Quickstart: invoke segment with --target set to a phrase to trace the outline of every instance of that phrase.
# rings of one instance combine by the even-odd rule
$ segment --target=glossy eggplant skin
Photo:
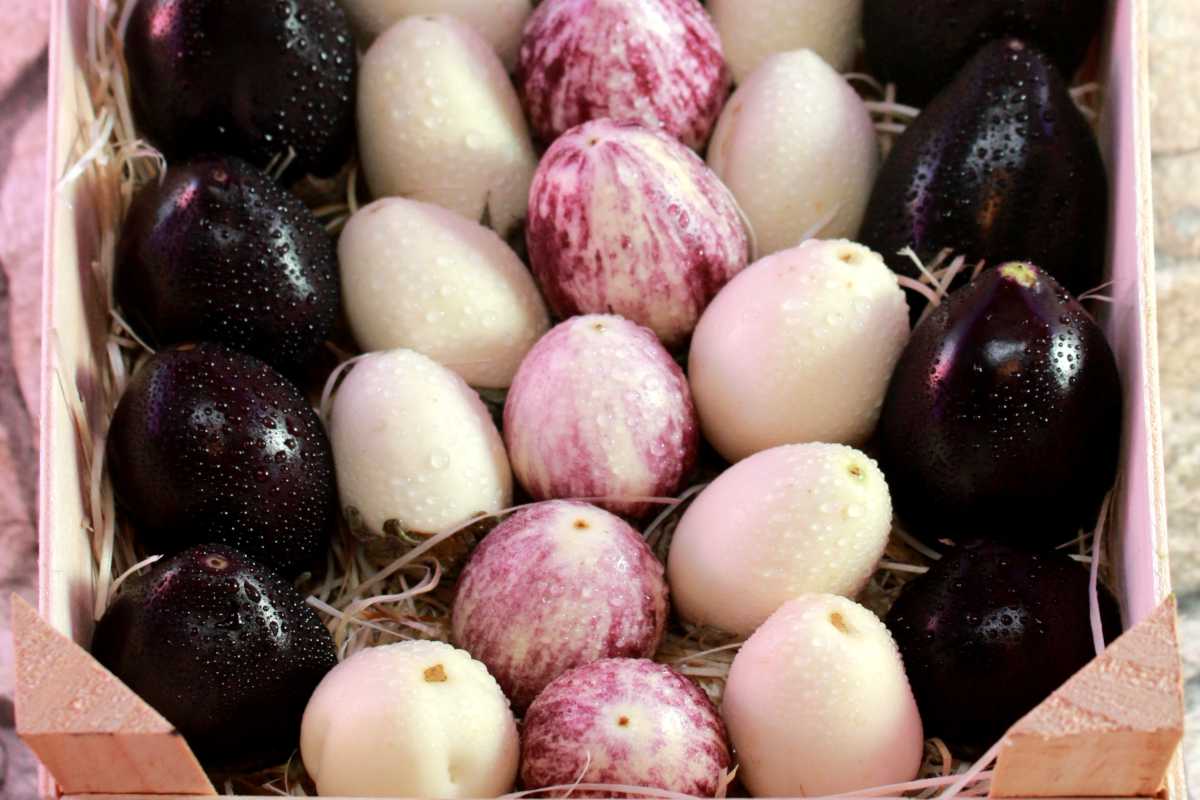
[[[301,717],[312,691],[337,660],[333,639],[314,611],[289,583],[237,551],[218,545],[201,545],[159,562],[127,580],[96,627],[92,650],[97,659],[176,727],[206,767],[213,770],[248,770],[283,764],[297,746]]]
[[[346,17],[336,0],[139,0],[133,10],[125,40],[133,110],[140,133],[172,160],[210,151],[240,156],[262,168],[292,147],[296,155],[292,167],[295,174],[331,175],[345,164],[353,146],[356,53]]]
[[[212,344],[156,352],[133,375],[114,412],[107,443],[107,457],[117,502],[135,528],[136,538],[146,553],[172,553],[203,542],[229,545],[288,578],[320,564],[339,513],[331,448],[323,426],[300,391],[275,370],[256,358]]]
[[[1122,421],[1122,389],[1114,355],[1102,332],[1087,312],[1049,276],[1028,264],[1008,264],[986,272],[954,293],[915,329],[891,379],[881,413],[880,436],[881,459],[898,517],[907,529],[928,541],[978,535],[1052,548],[1095,523],[1098,508],[1116,477]]]
[[[155,347],[191,341],[216,341],[259,357],[287,374],[297,374],[330,336],[341,304],[335,243],[304,203],[247,162],[234,157],[206,156],[168,168],[161,182],[147,183],[135,197],[122,229],[114,278],[114,292],[125,319],[141,337]]]
[[[863,27],[867,59],[873,75],[882,81],[897,83],[897,100],[910,105],[923,105],[952,80],[954,75],[980,47],[995,39],[1010,37],[1025,40],[1043,50],[1069,80],[1083,61],[1106,13],[1106,0],[904,0],[864,0]]]
[[[909,245],[927,265],[946,247],[972,264],[983,259],[989,267],[1014,259],[1037,263],[1073,293],[1081,294],[1102,283],[1108,212],[1108,182],[1093,130],[1074,104],[1059,72],[1042,53],[1016,40],[988,43],[964,68],[952,84],[940,93],[897,140],[877,178],[862,226],[859,241],[883,255],[894,272],[916,278],[920,273],[910,260],[896,253]],[[925,306],[925,299],[909,291],[910,306],[917,312]]]
[[[901,653],[927,735],[941,737],[953,746],[985,747],[995,742],[1012,724],[1037,705],[1096,655],[1091,628],[1087,569],[1062,552],[1039,553],[988,541],[973,541],[950,549],[927,573],[906,583],[886,620]],[[1098,586],[1098,598],[1105,641],[1111,641],[1120,633],[1120,615],[1115,599],[1103,585]]]

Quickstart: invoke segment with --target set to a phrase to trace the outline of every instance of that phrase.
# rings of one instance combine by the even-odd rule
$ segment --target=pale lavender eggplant
[[[705,9],[695,0],[544,0],[529,18],[523,34],[515,80],[536,136],[547,144],[572,127],[592,119],[607,118],[639,121],[666,132],[697,150],[707,141],[728,93],[731,77],[724,61],[719,36]]]
[[[706,694],[697,685],[668,666],[641,659],[606,659],[569,671],[551,683],[534,702],[525,717],[522,740],[521,781],[527,789],[570,784],[581,778],[584,783],[620,784],[654,788],[700,797],[713,797],[725,772],[732,766],[724,723]],[[578,791],[573,796],[623,796],[619,793]]]
[[[652,329],[669,348],[685,343],[706,306],[722,286],[747,265],[750,244],[733,195],[697,155],[671,137],[637,123],[596,120],[572,129],[555,141],[541,161],[531,186],[526,237],[533,270],[552,308],[562,317],[583,313],[616,313]]]
[[[697,417],[684,373],[650,330],[615,315],[586,315],[560,323],[535,344],[517,370],[505,403],[503,428],[511,465],[519,481],[534,499],[595,498],[596,505],[623,516],[640,517],[655,506],[639,497],[673,495],[694,464],[699,440]]]
[[[668,612],[668,593],[662,566],[637,531],[619,517],[588,504],[565,501],[548,501],[520,510],[490,532],[473,553],[459,579],[451,617],[454,641],[488,668],[518,711],[525,709],[552,680],[568,670],[606,657],[651,657],[661,641]]]

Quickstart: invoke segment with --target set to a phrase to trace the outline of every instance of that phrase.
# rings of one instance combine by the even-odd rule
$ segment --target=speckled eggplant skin
[[[674,496],[694,466],[699,446],[699,427],[687,378],[651,331],[613,314],[573,317],[551,329],[529,352],[518,370],[507,395],[503,414],[503,434],[513,472],[526,491],[535,499],[586,498],[608,511],[633,518],[643,517],[657,506],[636,498]]]
[[[619,657],[651,657],[661,643],[668,614],[668,591],[663,568],[637,530],[616,516],[583,502],[549,501],[525,507],[493,529],[475,549],[457,584],[452,616],[454,641],[487,666],[517,710],[524,710],[549,683],[567,670],[602,658]]]
[[[687,341],[700,316],[719,289],[748,264],[750,244],[733,195],[693,152],[663,133],[634,122],[600,120],[584,124],[559,137],[541,160],[531,188],[526,237],[532,268],[552,308],[561,318],[582,313],[615,313],[654,330],[668,347],[679,347]]]
[[[707,695],[694,682],[668,666],[645,659],[620,658],[597,661],[565,673],[549,685],[535,701],[524,718],[520,780],[529,789],[582,782],[635,785],[702,797],[711,797],[732,761],[724,723]],[[582,797],[614,797],[613,793],[580,791]]]
[[[135,198],[121,232],[113,291],[124,315],[139,335],[156,347],[190,341],[216,341],[258,357],[289,374],[298,374],[327,339],[337,318],[340,298],[336,250],[333,241],[304,203],[247,162],[234,157],[208,156],[168,168],[162,181],[146,184]]]
[[[942,737],[951,744],[986,747],[1096,655],[1090,621],[1087,569],[1063,552],[1039,553],[994,542],[976,540],[950,549],[927,573],[907,583],[888,615],[887,624],[897,642],[925,727],[925,735]],[[1098,595],[1106,642],[1120,634],[1120,615],[1112,594],[1101,584]]]
[[[885,256],[891,269],[902,275],[919,278],[917,266],[897,252],[908,245],[928,264],[946,247],[973,263],[983,259],[989,267],[1011,260],[1028,260],[1041,266],[1074,294],[1084,293],[1103,282],[1108,206],[1108,185],[1103,161],[1091,126],[1074,105],[1061,74],[1044,54],[1016,40],[991,42],[976,55],[897,140],[875,183],[858,240]],[[908,292],[914,318],[926,304],[919,294]]]
[[[333,639],[318,617],[291,585],[269,570],[232,549],[217,545],[200,545],[158,563],[127,580],[97,626],[92,644],[95,658],[177,727],[205,766],[213,770],[251,770],[282,764],[297,746],[301,717],[312,691],[337,661]]]
[[[134,526],[138,540],[147,553],[175,552],[196,544],[214,542],[228,545],[288,577],[315,566],[324,555],[337,515],[337,494],[331,450],[324,428],[300,391],[272,368],[253,357],[210,344],[156,353],[134,374],[114,413],[107,444],[107,456],[117,502]]]
[[[1099,327],[1077,301],[1045,273],[1027,264],[1010,264],[985,272],[938,307],[913,333],[889,384],[880,423],[881,460],[898,516],[909,531],[929,540],[979,535],[1052,547],[1075,536],[1081,527],[1090,526],[1116,476],[1122,417],[1122,389],[1114,355]]]
[[[342,167],[349,157],[354,138],[356,55],[347,20],[337,0],[271,0],[267,3],[238,0],[142,0],[135,5],[125,39],[133,111],[140,133],[172,160],[208,151],[240,155],[261,168],[290,148],[297,154],[291,172],[330,175]]]
[[[867,60],[876,79],[896,83],[899,102],[921,106],[952,80],[955,73],[981,47],[995,38],[1016,37],[1042,48],[1069,80],[1081,64],[1106,12],[1106,0],[906,0],[865,0],[863,11],[863,31]]]
[[[571,128],[593,119],[634,120],[668,133],[694,149],[701,149],[710,135],[728,93],[731,76],[724,62],[719,35],[703,6],[696,0],[543,0],[526,23],[514,79],[536,138],[546,145]]]

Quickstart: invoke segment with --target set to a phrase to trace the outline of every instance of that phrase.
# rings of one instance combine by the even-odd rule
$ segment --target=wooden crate
[[[42,793],[107,797],[195,795],[213,792],[189,750],[171,726],[94,662],[83,648],[91,638],[95,564],[85,530],[93,443],[77,436],[79,419],[98,430],[104,413],[101,393],[107,320],[103,318],[103,293],[91,269],[113,228],[88,176],[59,185],[93,119],[84,72],[88,4],[105,0],[52,0],[49,178],[44,281],[39,588],[38,611],[14,600],[18,653],[18,730],[55,774],[42,770]],[[1170,598],[1157,372],[1145,26],[1147,13],[1144,0],[1113,0],[1097,73],[1106,94],[1100,134],[1113,185],[1109,250],[1113,305],[1103,321],[1121,366],[1127,408],[1120,481],[1110,533],[1127,635],[1012,729],[1000,747],[992,788],[993,796],[1184,796],[1178,749],[1183,713],[1174,607]]]

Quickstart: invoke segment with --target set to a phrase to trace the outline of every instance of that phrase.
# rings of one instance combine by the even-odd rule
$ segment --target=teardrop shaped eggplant
[[[1049,276],[1030,264],[1012,263],[985,272],[933,311],[914,331],[891,379],[882,410],[880,429],[881,459],[899,518],[908,530],[929,540],[978,535],[1048,547],[1056,546],[1095,521],[1099,505],[1115,480],[1121,431],[1122,393],[1115,357],[1098,326],[1082,307]]]
[[[230,548],[219,545],[201,545],[161,561],[126,581],[96,627],[92,650],[98,660],[175,726],[209,769],[254,769],[282,764],[298,745],[301,717],[314,688],[337,662],[335,643],[317,615],[292,586],[271,571]]]
[[[972,263],[983,259],[989,267],[1012,260],[1031,260],[1077,295],[1098,286],[1103,271],[1108,210],[1106,173],[1093,131],[1074,104],[1060,73],[1043,53],[1016,40],[996,41],[983,48],[896,141],[874,185],[859,240],[887,258],[889,266],[899,274],[920,277],[915,265],[897,252],[909,245],[927,265],[945,247]],[[925,304],[925,300],[912,291],[908,296],[915,315]]]
[[[865,0],[863,11],[863,31],[868,62],[876,78],[897,84],[897,98],[903,103],[922,105],[952,80],[957,70],[981,47],[995,38],[1012,37],[1023,39],[1044,50],[1068,79],[1079,68],[1103,19],[1107,4],[1104,0],[905,0]]]
[[[899,648],[928,736],[937,736],[956,746],[988,746],[1096,655],[1091,627],[1088,570],[1062,552],[1038,553],[993,542],[975,541],[952,548],[924,574],[907,583],[885,620]],[[1120,633],[1119,609],[1110,592],[1100,584],[1098,597],[1105,640],[1110,641]]]
[[[143,0],[135,3],[124,42],[130,82],[132,108],[139,130],[172,161],[208,151],[237,155],[261,167],[294,149],[293,174],[331,175],[346,163],[353,143],[356,54],[346,15],[335,0],[272,0],[258,3],[245,0]]]
[[[257,356],[286,373],[296,375],[327,339],[337,319],[340,297],[336,250],[332,239],[305,204],[250,164],[235,157],[208,156],[168,168],[162,180],[143,187],[134,199],[121,233],[113,289],[126,320],[139,335],[157,347],[189,341],[215,341]]]
[[[211,344],[157,352],[133,375],[115,410],[107,441],[107,457],[116,500],[135,527],[138,539],[147,553],[173,553],[195,544],[214,543],[229,545],[289,578],[320,563],[337,520],[337,492],[330,444],[322,424],[300,391],[272,368],[253,357]]]

